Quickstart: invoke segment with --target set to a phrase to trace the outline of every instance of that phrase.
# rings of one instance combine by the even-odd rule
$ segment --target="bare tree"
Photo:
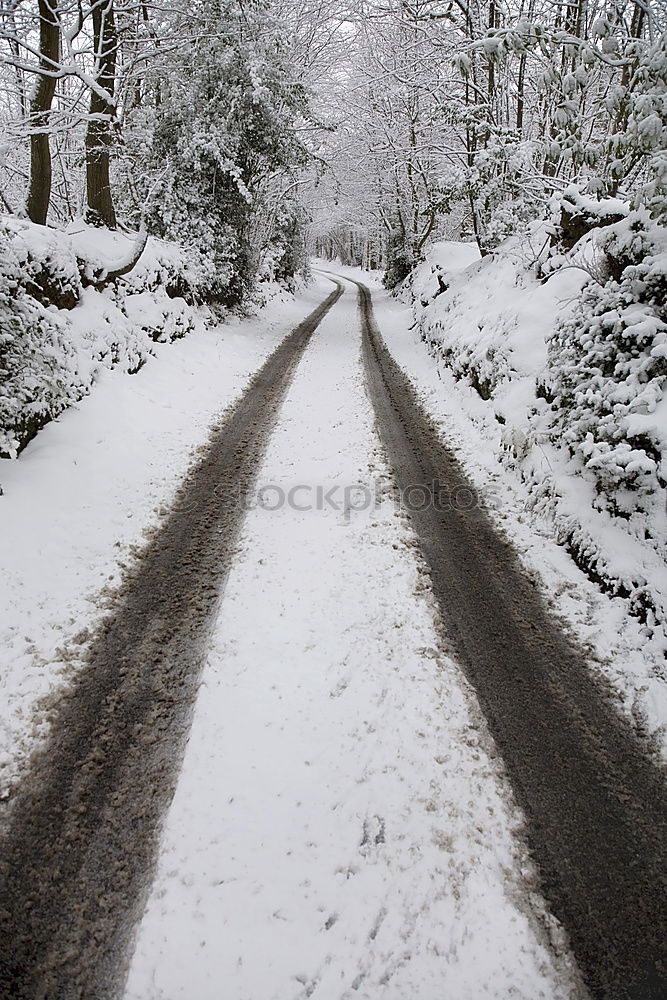
[[[39,0],[40,41],[39,46],[39,72],[36,78],[33,95],[30,104],[29,124],[30,132],[30,172],[26,208],[27,214],[32,221],[42,225],[46,224],[49,209],[52,181],[52,167],[49,137],[49,118],[56,86],[60,55],[60,27],[57,0]]]
[[[85,139],[86,161],[87,201],[90,220],[116,229],[116,216],[110,182],[110,149],[113,138],[113,128],[116,110],[114,100],[118,43],[113,0],[97,0],[92,10],[94,53],[95,57],[95,80],[98,86],[91,90],[90,113]]]

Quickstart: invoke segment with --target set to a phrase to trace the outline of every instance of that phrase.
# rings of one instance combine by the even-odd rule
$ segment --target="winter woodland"
[[[88,393],[104,368],[140,371],[157,343],[176,339],[232,309],[251,309],[308,276],[312,256],[383,272],[385,285],[408,302],[434,364],[475,395],[476,413],[500,460],[517,472],[580,566],[613,593],[624,595],[647,628],[664,619],[664,596],[645,560],[659,558],[665,541],[667,300],[667,10],[660,0],[304,0],[95,0],[3,0],[0,12],[0,241],[0,454],[14,459],[49,421]],[[617,530],[630,537],[641,558],[613,541]]]
[[[661,944],[658,761],[667,745],[667,0],[0,0],[0,551],[0,836],[0,938],[2,996],[112,997],[128,973],[126,1000],[236,998],[577,998],[581,971],[594,996],[644,996]],[[251,483],[292,491],[364,486],[375,502],[363,510],[238,503]],[[403,477],[424,474],[430,519],[441,470],[453,469],[474,502],[425,521],[399,505]]]

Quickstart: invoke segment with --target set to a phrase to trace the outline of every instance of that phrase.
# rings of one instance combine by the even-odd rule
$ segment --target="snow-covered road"
[[[276,310],[262,341],[221,330],[184,341],[131,381],[115,377],[41,436],[9,470],[3,507],[14,534],[4,538],[12,567],[0,590],[12,614],[5,631],[7,730],[0,877],[0,995],[83,1000],[191,1000],[334,1000],[580,997],[582,973],[593,995],[661,997],[661,851],[666,840],[660,777],[518,560],[513,543],[474,500],[476,489],[424,410],[377,329],[370,292],[321,282],[289,306]],[[24,749],[45,748],[17,784]],[[136,548],[143,531],[149,539],[126,568],[114,554]],[[301,317],[307,305],[310,315],[283,341],[287,316]],[[240,390],[254,367],[256,373],[221,420],[220,409]],[[102,599],[100,581],[123,582]],[[400,504],[416,486],[409,516]]]
[[[163,518],[198,449],[206,444],[211,425],[246,387],[249,377],[284,337],[331,290],[330,282],[320,281],[294,299],[274,300],[262,316],[196,332],[175,344],[154,344],[155,356],[136,376],[119,370],[104,374],[90,395],[46,427],[15,462],[1,462],[0,537],[0,801],[11,795],[29,753],[48,732],[50,715],[58,705],[62,687],[73,680],[81,668],[84,641],[112,602],[125,569]]]
[[[284,1000],[358,997],[427,1000],[436,998],[572,997],[579,992],[570,959],[536,889],[536,880],[521,837],[521,819],[474,697],[457,667],[442,651],[437,614],[410,525],[394,501],[363,378],[356,296],[350,289],[320,327],[297,372],[261,470],[265,504],[250,511],[210,647],[182,774],[165,828],[157,878],[139,934],[126,1000]],[[359,483],[374,488],[382,501],[364,511],[339,509],[345,488]],[[292,503],[273,507],[296,486]]]

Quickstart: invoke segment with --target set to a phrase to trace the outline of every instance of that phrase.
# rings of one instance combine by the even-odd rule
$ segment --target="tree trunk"
[[[489,56],[487,61],[488,65],[488,91],[489,115],[493,114],[493,103],[495,92],[495,71],[494,56]],[[489,31],[496,28],[496,15],[495,0],[489,0],[489,8],[488,25]]]
[[[21,56],[16,23],[15,18],[15,8],[12,8],[4,14],[9,27],[9,33],[7,38],[7,42],[13,59],[17,93],[22,118],[26,118],[29,112],[24,71],[21,67]]]
[[[632,19],[630,33],[633,38],[640,38],[642,35],[645,19],[646,10],[642,4],[635,2],[635,7]]]
[[[29,125],[30,131],[30,173],[26,207],[27,214],[32,222],[42,225],[46,224],[50,200],[52,180],[52,167],[48,128],[50,112],[56,86],[56,77],[50,74],[57,72],[60,54],[60,27],[57,8],[57,0],[39,0],[40,34],[40,56],[39,67],[43,72],[38,76],[30,107]]]
[[[114,98],[117,49],[118,42],[114,15],[113,0],[99,0],[93,8],[93,32],[96,61],[96,82],[105,92],[106,97],[95,90],[91,91],[90,116],[86,136],[86,163],[88,218],[92,223],[104,225],[111,229],[116,228],[116,218],[110,184],[110,150],[115,109]]]
[[[517,91],[516,126],[516,130],[520,139],[523,137],[524,101],[524,94],[526,63],[526,54],[522,53],[519,64]]]

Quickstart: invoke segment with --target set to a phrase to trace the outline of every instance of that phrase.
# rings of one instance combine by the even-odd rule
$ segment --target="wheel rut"
[[[644,754],[628,724],[617,714],[606,691],[588,670],[585,657],[551,614],[522,569],[510,544],[502,538],[483,509],[439,502],[436,497],[474,496],[476,491],[420,406],[411,384],[390,355],[375,322],[370,291],[355,281],[358,288],[367,383],[382,439],[400,489],[418,486],[430,503],[410,512],[431,576],[449,642],[476,691],[527,822],[526,837],[541,874],[543,892],[553,912],[565,928],[591,996],[607,1000],[659,1000],[667,995],[667,895],[665,889],[667,813],[663,774]]]
[[[343,286],[335,280],[336,289],[281,343],[252,380],[245,393],[214,432],[203,455],[182,486],[172,510],[125,581],[114,609],[91,643],[86,667],[59,709],[46,744],[35,757],[13,801],[0,838],[0,999],[5,1000],[113,1000],[123,989],[134,926],[141,915],[153,871],[161,822],[173,795],[189,731],[208,632],[231,563],[244,512],[243,496],[252,488],[268,440],[298,364],[316,328],[343,293]]]

